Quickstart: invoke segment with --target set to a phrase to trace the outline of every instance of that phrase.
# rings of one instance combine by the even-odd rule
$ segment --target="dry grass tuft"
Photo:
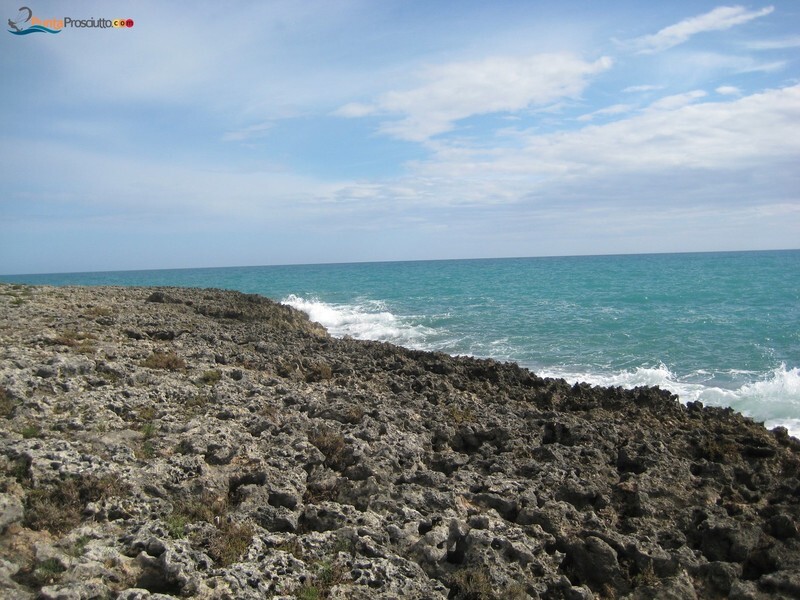
[[[84,475],[80,477],[71,477],[57,483],[40,488],[29,490],[25,502],[25,511],[24,524],[34,530],[47,530],[56,535],[66,533],[80,524],[83,510],[87,503],[127,493],[128,487],[117,478],[109,475],[100,478],[90,475]]]
[[[142,366],[153,369],[159,369],[172,371],[176,371],[185,369],[186,365],[185,361],[173,352],[155,352],[142,362]]]

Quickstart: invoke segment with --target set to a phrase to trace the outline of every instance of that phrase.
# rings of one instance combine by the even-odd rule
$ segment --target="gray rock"
[[[791,597],[800,595],[797,523],[800,518],[800,443],[781,431],[771,432],[731,411],[681,403],[662,389],[601,388],[538,377],[514,364],[413,351],[385,344],[333,338],[301,313],[259,297],[217,290],[33,287],[29,301],[15,307],[0,293],[0,321],[7,324],[0,353],[0,385],[15,406],[0,422],[0,551],[0,595],[7,597],[121,598],[125,600],[177,598],[295,598],[305,590],[330,598],[594,598]]]

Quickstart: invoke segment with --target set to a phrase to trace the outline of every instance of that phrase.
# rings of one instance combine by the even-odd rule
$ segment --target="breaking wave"
[[[335,337],[349,336],[356,339],[380,341],[384,341],[416,349],[427,349],[426,341],[435,330],[414,322],[410,319],[399,317],[388,310],[384,302],[371,300],[367,300],[354,304],[336,304],[324,302],[316,298],[305,298],[292,294],[282,300],[283,303],[306,313],[312,321],[320,323]]]
[[[664,364],[614,371],[608,369],[543,367],[519,362],[542,377],[563,378],[571,383],[579,381],[601,386],[618,386],[629,389],[639,386],[657,386],[678,395],[682,402],[699,401],[708,406],[731,407],[769,427],[785,426],[793,436],[800,437],[800,393],[800,369],[781,365],[768,372],[736,371],[717,373],[701,370],[684,375],[677,374]],[[511,360],[526,353],[524,348],[514,348],[506,337],[489,343],[453,338],[441,329],[424,325],[420,317],[394,315],[383,301],[360,300],[356,303],[329,304],[314,297],[306,298],[292,294],[283,299],[283,303],[303,311],[337,337],[349,336],[356,339],[384,341],[415,349],[444,351],[453,354],[484,356],[501,360]]]
[[[794,417],[800,412],[800,368],[788,368],[783,363],[770,372],[764,373],[741,371],[725,373],[715,377],[704,371],[698,371],[687,376],[678,376],[663,364],[653,367],[642,367],[614,373],[605,374],[563,369],[538,369],[537,374],[541,376],[563,378],[571,382],[584,381],[594,385],[630,388],[641,386],[657,386],[678,395],[683,403],[697,401],[709,406],[731,407],[747,416],[764,423],[769,428],[785,426],[793,436],[800,437],[800,419]],[[714,384],[720,379],[727,380],[727,385]]]

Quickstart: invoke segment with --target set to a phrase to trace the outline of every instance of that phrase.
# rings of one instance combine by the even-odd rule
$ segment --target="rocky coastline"
[[[210,289],[0,286],[0,598],[56,600],[202,598],[361,599],[384,598],[445,599],[736,598],[800,598],[800,443],[780,427],[770,431],[733,411],[688,404],[659,388],[601,388],[542,378],[514,364],[409,350],[388,344],[334,338],[300,312],[258,296]]]

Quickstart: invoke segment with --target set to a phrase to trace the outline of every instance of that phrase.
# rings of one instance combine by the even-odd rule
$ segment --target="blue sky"
[[[0,88],[0,274],[20,273],[451,258],[790,248],[800,247],[800,5],[794,0],[754,3],[604,1],[469,1],[355,0],[234,2],[31,2],[32,13],[39,18],[132,18],[132,29],[65,29],[58,34],[0,35],[3,84]],[[3,19],[16,19],[20,2],[3,1]]]

